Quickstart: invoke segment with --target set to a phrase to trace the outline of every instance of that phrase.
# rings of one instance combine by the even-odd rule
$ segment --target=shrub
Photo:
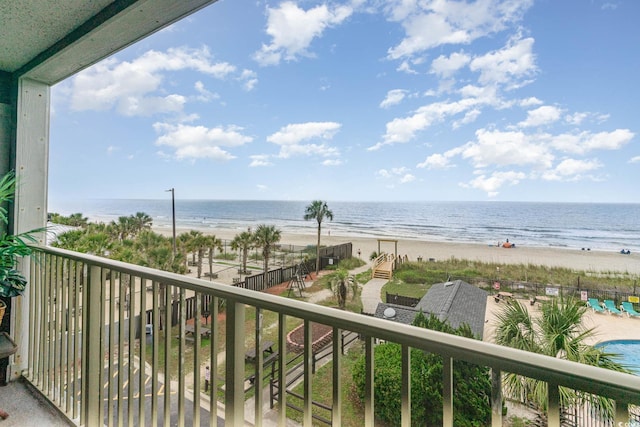
[[[443,372],[441,356],[416,349],[411,349],[411,363],[412,425],[442,426],[442,384]],[[491,417],[490,399],[491,387],[488,368],[464,362],[455,361],[454,366],[454,425],[462,427],[478,427],[488,425]],[[374,353],[374,382],[376,402],[375,407],[375,416],[390,425],[399,425],[401,409],[401,385],[403,381],[401,374],[401,346],[394,343],[386,343],[376,346]],[[466,324],[455,330],[432,315],[429,319],[420,313],[416,318],[414,325],[472,338],[473,334]],[[364,399],[365,373],[365,361],[364,356],[357,361],[353,371],[353,379],[360,399]]]

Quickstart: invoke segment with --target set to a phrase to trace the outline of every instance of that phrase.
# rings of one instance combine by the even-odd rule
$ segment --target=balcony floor
[[[62,415],[58,411],[24,380],[10,381],[6,386],[0,386],[0,408],[7,412],[9,416],[5,421],[0,420],[0,426],[4,427],[15,426],[26,427],[35,426],[67,427],[73,425]]]

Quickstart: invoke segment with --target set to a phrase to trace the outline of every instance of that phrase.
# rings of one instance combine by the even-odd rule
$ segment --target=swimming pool
[[[608,341],[597,344],[596,347],[604,347],[605,351],[618,354],[622,357],[616,360],[623,364],[627,365],[628,368],[636,373],[636,375],[640,375],[640,340],[611,340],[613,341]]]

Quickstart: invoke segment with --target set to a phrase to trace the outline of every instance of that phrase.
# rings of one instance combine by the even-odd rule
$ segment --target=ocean
[[[326,202],[334,215],[333,221],[323,221],[323,234],[346,236],[381,237],[435,241],[492,244],[508,239],[520,246],[551,247],[573,249],[580,248],[609,251],[628,249],[634,253],[640,251],[640,204],[611,204],[504,202]],[[179,200],[175,201],[176,226],[180,228],[205,229],[215,232],[216,228],[244,230],[262,223],[276,226],[285,233],[315,233],[316,222],[303,220],[305,207],[311,202],[291,201]],[[79,202],[66,202],[56,210],[55,202],[50,205],[50,211],[66,215],[79,212],[93,221],[107,222],[142,211],[152,217],[154,226],[171,228],[172,216],[171,198],[160,200],[116,200],[96,199]]]

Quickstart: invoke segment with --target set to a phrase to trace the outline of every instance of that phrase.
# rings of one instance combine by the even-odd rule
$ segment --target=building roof
[[[485,291],[460,280],[450,282],[440,283],[432,286],[415,308],[383,303],[378,304],[374,317],[383,318],[402,323],[411,324],[418,312],[422,311],[427,316],[432,314],[456,329],[465,323],[469,325],[474,335],[482,339],[484,329],[486,305],[488,293]],[[387,308],[392,308],[395,312],[395,317],[385,316],[384,313]]]

